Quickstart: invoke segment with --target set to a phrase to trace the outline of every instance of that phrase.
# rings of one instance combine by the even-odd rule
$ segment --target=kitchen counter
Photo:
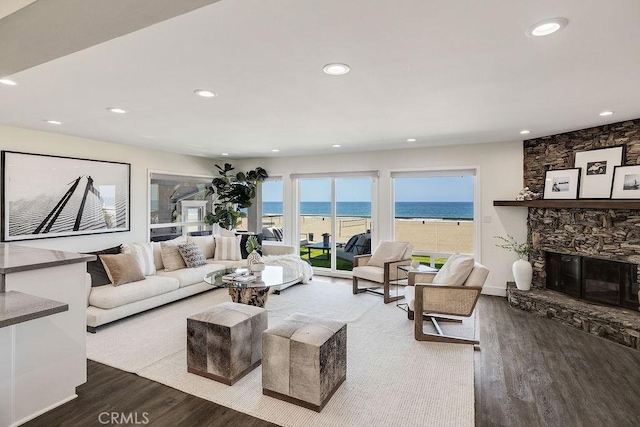
[[[86,327],[87,285],[86,262],[95,260],[95,256],[62,251],[32,248],[11,243],[0,243],[0,349],[0,427],[11,427],[18,426],[41,414],[77,397],[76,387],[86,382]]]
[[[0,293],[0,328],[5,327],[62,312],[69,310],[68,304],[67,304],[14,291],[8,291],[10,292]]]

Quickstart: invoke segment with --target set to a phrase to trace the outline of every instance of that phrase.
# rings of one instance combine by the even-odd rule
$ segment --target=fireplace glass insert
[[[546,284],[547,288],[565,293],[572,296],[596,303],[618,306],[634,309],[638,309],[638,273],[636,264],[585,257],[547,252],[546,260],[547,280]]]

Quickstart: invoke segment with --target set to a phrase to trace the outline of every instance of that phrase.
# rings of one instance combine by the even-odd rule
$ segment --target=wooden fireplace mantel
[[[555,208],[559,209],[566,208],[597,209],[619,209],[640,210],[640,200],[635,199],[623,200],[599,199],[579,199],[577,200],[530,200],[526,201],[504,200],[495,200],[492,206],[537,208]]]

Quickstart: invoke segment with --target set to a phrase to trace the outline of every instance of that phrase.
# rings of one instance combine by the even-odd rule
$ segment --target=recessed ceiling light
[[[614,112],[612,111],[604,111],[599,114],[601,116],[609,116],[614,114]]]
[[[0,84],[1,84],[9,86],[16,86],[17,84],[17,83],[11,80],[7,79],[0,79]]]
[[[229,153],[224,152],[220,154],[222,155],[220,156],[229,156]]]
[[[405,141],[410,142],[415,142],[418,140],[415,138],[409,138]]]
[[[194,93],[199,96],[209,98],[218,96],[217,95],[217,94],[209,90],[201,89],[197,90]]]
[[[335,75],[333,76],[343,75],[349,72],[350,71],[350,67],[348,65],[340,63],[332,63],[325,65],[323,68],[323,72],[329,75]]]
[[[521,129],[520,134],[529,134],[530,132],[530,130],[528,130],[524,129],[526,130],[522,130]]]
[[[546,36],[556,32],[563,28],[568,24],[568,20],[564,18],[551,18],[537,23],[529,27],[525,32],[528,37],[537,37]]]
[[[121,108],[115,107],[109,107],[111,108],[106,108],[110,111],[114,113],[120,114],[124,114],[128,112],[127,111]]]
[[[271,151],[275,153],[279,152],[281,150],[277,149],[272,149]]]
[[[61,125],[62,123],[62,122],[55,120],[45,120],[46,123],[54,125]]]
[[[339,144],[333,144],[332,147],[335,148],[339,148],[342,146]]]

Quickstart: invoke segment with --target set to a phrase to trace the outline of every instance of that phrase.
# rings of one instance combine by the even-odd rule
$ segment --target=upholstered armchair
[[[402,298],[402,296],[396,297],[392,297],[389,292],[390,285],[390,281],[395,281],[406,278],[406,274],[396,268],[401,265],[409,265],[411,262],[411,257],[413,250],[413,246],[405,242],[381,241],[373,254],[356,256],[354,258],[354,266],[352,271],[353,277],[353,294],[365,292],[372,292],[383,296],[385,304]],[[375,283],[373,286],[359,288],[359,280]],[[400,273],[404,277],[397,277]]]
[[[438,273],[416,273],[412,278],[412,283],[405,287],[405,298],[408,305],[408,318],[414,320],[414,335],[416,340],[455,343],[479,344],[477,340],[445,335],[437,321],[450,321],[461,322],[461,320],[438,316],[437,315],[467,317],[472,315],[489,271],[485,266],[474,261],[473,258],[460,255],[454,255],[449,259]],[[424,332],[424,320],[431,320],[437,332],[436,334]]]

